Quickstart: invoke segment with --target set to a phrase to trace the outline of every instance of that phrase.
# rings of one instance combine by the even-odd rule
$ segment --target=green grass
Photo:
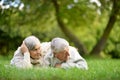
[[[10,66],[6,66],[9,64],[9,59],[5,58],[1,58],[0,56],[0,80],[119,80],[120,78],[120,60],[118,59],[87,59],[88,64],[89,68],[88,70],[82,70],[74,68],[72,69],[67,70],[55,68],[40,68],[34,69],[36,68],[30,69],[18,69]]]

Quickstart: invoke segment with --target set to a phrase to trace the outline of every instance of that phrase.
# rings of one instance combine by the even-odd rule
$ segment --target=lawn
[[[8,65],[9,63],[9,59],[5,58],[1,58],[0,56],[0,80],[120,80],[120,59],[86,59],[88,63],[89,69],[87,70],[83,70],[77,69],[75,68],[66,70],[62,69],[54,68],[41,68],[25,69],[19,69],[12,67]]]

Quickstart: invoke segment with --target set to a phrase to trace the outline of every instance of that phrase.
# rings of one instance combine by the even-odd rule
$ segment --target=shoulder
[[[42,55],[46,55],[47,53],[51,52],[51,44],[50,46],[51,42],[45,42],[41,43],[41,49],[42,53],[41,51]]]
[[[50,46],[51,42],[43,42],[42,41],[41,46]]]
[[[50,49],[51,45],[51,42],[45,42],[41,43],[41,47],[44,51],[44,49],[47,50],[45,49]]]
[[[79,59],[83,59],[79,52],[78,52],[77,48],[70,46],[69,49],[70,59],[76,60]]]
[[[69,51],[70,55],[74,56],[72,55],[76,56],[74,55],[79,56],[80,56],[79,52],[78,52],[77,48],[73,47],[74,46],[69,46]]]
[[[74,46],[69,46],[69,51],[77,51],[77,48],[73,47]]]

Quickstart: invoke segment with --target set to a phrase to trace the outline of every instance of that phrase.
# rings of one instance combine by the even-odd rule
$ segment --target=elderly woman
[[[66,69],[75,67],[80,69],[84,69],[87,70],[88,68],[87,63],[84,58],[81,57],[76,48],[75,48],[71,46],[69,46],[69,44],[65,39],[59,38],[54,38],[51,42],[51,52],[47,53],[44,58],[46,62],[47,65],[53,67],[62,68]]]
[[[49,45],[50,44],[46,43],[41,44],[38,38],[34,36],[30,36],[26,38],[25,38],[21,46],[19,47],[18,48],[15,52],[10,64],[13,65],[17,66],[15,67],[24,68],[30,68],[36,66],[34,67],[38,66],[36,67],[41,67],[45,66],[44,60],[43,57],[45,53],[46,55],[46,52],[50,50],[47,49],[49,49]],[[46,48],[43,50],[41,49]],[[46,51],[44,50],[48,50]]]

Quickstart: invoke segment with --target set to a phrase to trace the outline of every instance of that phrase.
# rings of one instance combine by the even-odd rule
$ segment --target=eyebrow
[[[33,50],[36,50],[42,48],[40,47],[36,48],[31,49]]]

